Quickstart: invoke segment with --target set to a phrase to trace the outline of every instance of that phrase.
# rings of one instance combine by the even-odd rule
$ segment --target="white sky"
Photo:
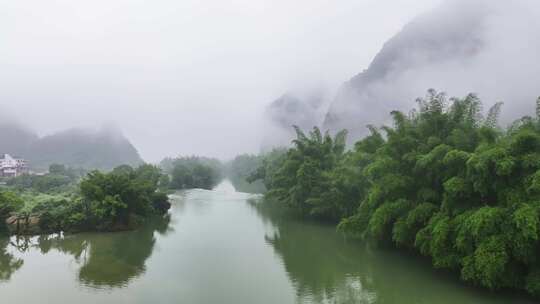
[[[12,114],[42,135],[70,127],[97,127],[112,121],[120,127],[147,161],[157,161],[165,156],[196,154],[226,158],[242,152],[258,152],[260,143],[261,131],[260,117],[265,105],[289,90],[317,86],[323,86],[335,90],[340,84],[367,67],[384,42],[415,16],[435,6],[442,0],[228,0],[168,0],[154,1],[132,0],[98,0],[86,1],[64,0],[0,0],[0,110]]]

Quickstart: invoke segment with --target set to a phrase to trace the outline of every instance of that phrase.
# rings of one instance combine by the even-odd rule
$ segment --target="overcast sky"
[[[395,34],[413,17],[434,7],[441,0],[214,0],[168,0],[154,1],[132,0],[102,0],[84,1],[62,0],[0,0],[0,111],[12,114],[42,135],[73,127],[99,128],[102,124],[113,122],[119,126],[147,161],[157,161],[165,156],[196,154],[229,158],[240,152],[258,152],[260,145],[262,111],[267,104],[288,90],[318,86],[334,90],[343,82],[365,69],[385,41]]]

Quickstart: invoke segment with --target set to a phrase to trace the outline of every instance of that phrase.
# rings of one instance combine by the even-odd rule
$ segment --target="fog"
[[[415,104],[414,100],[431,88],[446,92],[451,96],[462,96],[471,92],[478,93],[487,106],[503,100],[502,123],[506,124],[523,114],[532,114],[540,80],[540,3],[535,0],[500,1],[480,0],[421,0],[265,1],[261,0],[209,1],[163,1],[155,2],[126,0],[81,2],[67,1],[0,1],[0,84],[0,121],[15,120],[43,136],[71,128],[98,130],[111,125],[122,131],[147,161],[156,162],[166,156],[198,154],[226,159],[243,152],[256,153],[263,148],[290,141],[292,123],[307,128],[316,124],[332,130],[348,128],[353,138],[361,136],[367,123],[379,125],[387,121],[391,109],[410,110]]]
[[[498,101],[504,102],[500,123],[503,127],[524,115],[534,115],[535,100],[540,94],[540,62],[537,57],[540,52],[540,2],[532,0],[498,1],[483,0],[450,0],[433,10],[414,18],[401,32],[387,42],[366,71],[358,75],[342,86],[333,101],[325,122],[325,128],[335,129],[348,128],[356,138],[366,132],[365,124],[379,125],[389,119],[389,112],[396,109],[407,112],[414,107],[416,97],[423,96],[429,87],[446,92],[451,96],[462,97],[469,93],[477,93],[484,103],[484,110]]]
[[[0,112],[2,119],[13,117],[43,136],[57,131],[74,127],[98,129],[104,124],[116,124],[133,143],[146,161],[157,161],[167,155],[196,154],[228,158],[240,152],[259,152],[264,130],[261,121],[266,105],[288,91],[316,87],[333,92],[346,80],[366,67],[387,39],[399,31],[413,17],[434,7],[440,1],[424,0],[267,1],[259,0],[209,1],[146,1],[124,0],[68,1],[16,1],[0,0],[0,36],[2,40],[0,51]]]

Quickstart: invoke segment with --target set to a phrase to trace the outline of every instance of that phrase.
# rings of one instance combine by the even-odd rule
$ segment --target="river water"
[[[230,182],[226,181],[211,191],[195,190],[180,192],[172,196],[173,206],[168,217],[150,222],[137,231],[116,233],[88,233],[65,236],[55,235],[27,238],[0,238],[0,297],[3,303],[125,303],[247,304],[328,303],[432,304],[534,303],[516,295],[486,292],[461,285],[454,275],[436,273],[425,260],[391,250],[376,249],[356,241],[345,240],[332,226],[298,220],[257,206],[255,195],[236,192]]]

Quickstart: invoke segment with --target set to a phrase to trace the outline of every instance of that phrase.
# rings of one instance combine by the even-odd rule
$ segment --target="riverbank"
[[[51,230],[43,227],[42,221],[39,215],[28,215],[30,216],[13,215],[5,220],[5,224],[6,230],[4,234],[8,236],[35,236],[59,233],[72,234],[90,232],[100,232],[104,233],[128,231],[137,229],[144,225],[147,221],[157,217],[163,216],[165,215],[156,215],[149,218],[145,218],[137,216],[131,216],[128,224],[120,224],[102,229],[94,228],[89,228],[85,230],[71,229],[73,230]]]
[[[228,304],[248,303],[267,304],[283,303],[324,304],[338,303],[401,304],[429,303],[434,304],[531,304],[535,302],[519,295],[501,292],[493,293],[465,286],[453,277],[433,271],[425,260],[405,255],[397,251],[379,248],[345,238],[330,225],[298,219],[276,210],[254,208],[248,201],[260,197],[234,191],[230,183],[224,182],[214,191],[196,189],[179,192],[170,196],[172,207],[165,218],[148,221],[136,230],[117,233],[80,233],[75,235],[27,237],[13,237],[6,242],[0,238],[0,273],[10,277],[0,281],[0,294],[17,303],[32,303],[44,298],[51,302],[88,304],[93,303],[166,303],[183,302],[197,304],[215,303]],[[2,252],[10,254],[12,259],[5,259]],[[30,288],[33,293],[20,293]]]
[[[0,190],[0,224],[5,232],[12,234],[38,234],[60,232],[105,231],[117,231],[133,229],[150,217],[165,214],[170,207],[167,194],[159,190],[159,181],[162,175],[160,169],[151,165],[142,165],[136,168],[128,166],[120,166],[107,173],[96,171],[89,172],[80,182],[70,185],[69,191],[57,191],[54,195],[27,190],[20,190],[16,188]]]
[[[512,289],[525,292],[540,298],[540,262],[538,256],[540,242],[540,99],[537,104],[536,117],[528,116],[519,119],[506,129],[498,128],[497,121],[501,104],[494,105],[484,116],[481,110],[482,102],[473,94],[448,100],[445,94],[430,89],[425,98],[417,100],[419,106],[408,113],[392,112],[393,126],[368,126],[369,134],[355,143],[353,150],[346,149],[346,129],[332,136],[316,127],[308,132],[295,128],[297,136],[288,151],[264,160],[261,167],[251,176],[252,180],[262,179],[268,190],[265,197],[275,200],[309,218],[331,220],[339,223],[338,229],[352,237],[393,245],[400,250],[413,250],[431,259],[434,269],[445,269],[458,273],[463,283],[493,290]]]

